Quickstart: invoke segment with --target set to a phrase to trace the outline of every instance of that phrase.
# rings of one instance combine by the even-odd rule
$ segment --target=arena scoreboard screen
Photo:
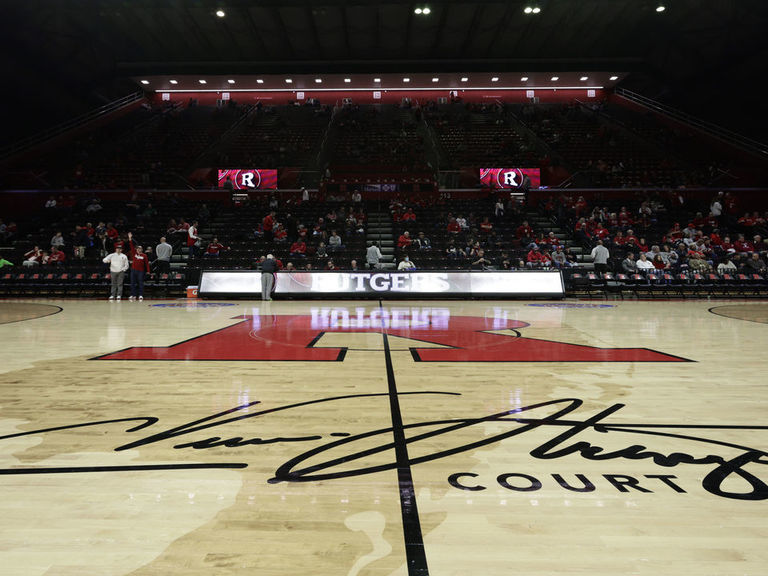
[[[481,186],[486,188],[516,191],[523,191],[530,188],[539,188],[541,183],[540,168],[480,168],[480,182]]]
[[[228,179],[231,181],[233,190],[269,190],[277,188],[277,169],[218,169],[218,188],[224,188]]]

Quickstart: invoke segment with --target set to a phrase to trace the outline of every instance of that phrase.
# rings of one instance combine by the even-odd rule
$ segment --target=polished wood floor
[[[768,395],[767,388],[768,304],[759,302],[300,302],[72,301],[0,301],[0,572],[3,576],[214,575],[591,575],[768,575]]]

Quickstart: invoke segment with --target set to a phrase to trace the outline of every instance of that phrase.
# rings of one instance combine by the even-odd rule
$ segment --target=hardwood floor
[[[761,302],[529,302],[507,301],[333,302],[0,300],[0,559],[3,576],[118,575],[503,575],[764,575],[768,564],[768,434],[765,351],[768,344],[768,304]]]

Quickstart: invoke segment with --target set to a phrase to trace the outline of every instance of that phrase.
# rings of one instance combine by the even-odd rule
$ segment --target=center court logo
[[[246,315],[233,318],[240,321],[231,326],[164,347],[134,347],[97,357],[92,360],[277,361],[343,361],[348,350],[344,347],[324,347],[321,338],[327,333],[382,333],[414,342],[409,348],[414,361],[421,362],[689,362],[683,358],[646,348],[603,348],[580,344],[526,337],[519,332],[528,327],[530,323],[500,315],[490,317],[452,316],[447,309],[431,308],[394,308],[369,311],[364,308],[313,309],[311,315]],[[422,348],[416,342],[425,342]]]

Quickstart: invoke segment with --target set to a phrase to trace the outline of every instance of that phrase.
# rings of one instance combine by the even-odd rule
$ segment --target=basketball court
[[[214,575],[581,575],[765,575],[768,567],[768,427],[765,389],[768,304],[759,302],[479,301],[162,301],[8,300],[0,302],[0,518],[0,558],[3,576]]]

